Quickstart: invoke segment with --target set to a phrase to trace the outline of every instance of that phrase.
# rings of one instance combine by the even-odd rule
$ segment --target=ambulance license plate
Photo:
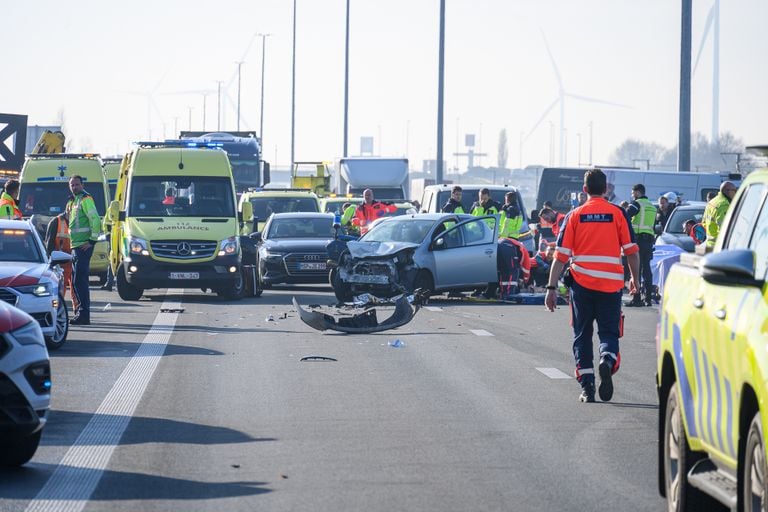
[[[169,272],[169,278],[175,280],[194,280],[199,279],[199,272]]]

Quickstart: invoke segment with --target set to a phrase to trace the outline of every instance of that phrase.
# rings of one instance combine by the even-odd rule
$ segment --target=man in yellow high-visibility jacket
[[[69,216],[70,236],[73,260],[73,290],[77,298],[78,306],[71,324],[80,325],[90,325],[90,304],[89,281],[90,260],[96,243],[100,234],[101,220],[92,196],[84,190],[81,176],[73,175],[68,182],[72,195],[66,206]]]

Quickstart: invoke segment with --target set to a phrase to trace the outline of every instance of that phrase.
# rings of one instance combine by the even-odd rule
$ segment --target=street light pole
[[[443,182],[443,137],[444,81],[445,25],[445,0],[440,0],[439,27],[439,51],[438,106],[437,133],[437,144],[436,183],[439,184]]]
[[[292,37],[293,41],[292,60],[292,82],[291,105],[291,156],[290,160],[291,166],[291,173],[293,169],[295,160],[295,90],[296,82],[295,78],[296,70],[296,0],[293,0],[293,32]]]
[[[236,63],[238,67],[237,76],[238,74],[238,80],[237,101],[237,131],[240,131],[241,95],[241,67],[244,61],[237,61]]]
[[[349,50],[350,28],[350,0],[346,0],[346,24],[345,47],[345,68],[344,91],[344,122],[343,145],[343,155],[346,159],[348,155],[348,102],[349,80]]]
[[[681,31],[680,87],[679,110],[679,131],[678,154],[678,172],[690,172],[691,119],[691,50],[692,28],[692,0],[682,0]]]
[[[188,130],[192,131],[191,130],[192,126],[192,112],[193,108],[192,106],[188,106]]]
[[[260,118],[259,135],[262,152],[263,153],[264,144],[263,133],[264,107],[264,94],[265,72],[265,50],[266,38],[272,34],[259,34],[262,39],[262,52],[261,73]]]
[[[217,131],[221,131],[221,87],[222,81],[217,81],[218,88],[217,97]]]

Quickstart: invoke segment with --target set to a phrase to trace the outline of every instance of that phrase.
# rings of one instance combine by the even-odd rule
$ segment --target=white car
[[[17,220],[0,220],[0,300],[10,304],[28,313],[39,323],[48,348],[52,350],[58,349],[66,340],[69,324],[67,309],[60,288],[61,270],[55,267],[69,262],[73,259],[69,254],[55,250],[49,258],[36,230],[30,222]]]
[[[28,314],[0,300],[0,466],[20,466],[29,461],[36,451],[49,412],[51,383],[49,358],[42,332],[38,323]]]

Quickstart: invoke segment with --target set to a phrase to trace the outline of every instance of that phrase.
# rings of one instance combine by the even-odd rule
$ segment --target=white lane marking
[[[77,512],[82,511],[96,488],[155,371],[173,331],[179,312],[157,314],[152,326],[136,352],[77,439],[69,449],[49,479],[37,495],[29,504],[26,511],[58,511]],[[161,309],[179,309],[181,302],[164,301]],[[179,289],[169,289],[167,293],[180,294],[184,292]]]
[[[442,311],[444,310],[440,307],[434,306],[426,306],[423,308],[429,311],[438,312]]]
[[[537,370],[551,379],[571,379],[572,377],[567,374],[556,368],[535,368]]]
[[[493,336],[495,335],[485,330],[470,330],[470,332],[471,332],[477,336]]]

